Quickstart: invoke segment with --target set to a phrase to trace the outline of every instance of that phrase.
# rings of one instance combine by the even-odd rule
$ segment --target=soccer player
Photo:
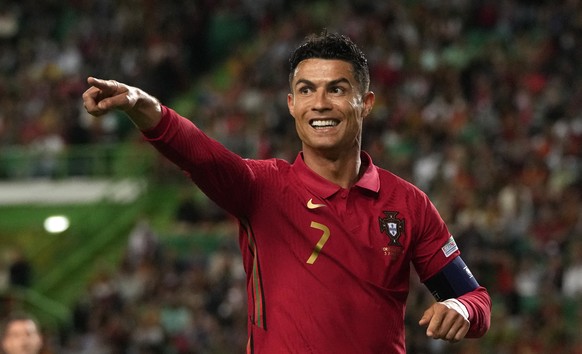
[[[3,321],[1,331],[3,353],[8,354],[36,354],[40,353],[43,343],[38,324],[35,319],[28,315],[24,314],[14,314]]]
[[[303,147],[292,164],[279,159],[257,160],[242,158],[203,133],[197,126],[140,89],[110,80],[88,78],[89,88],[83,95],[85,109],[96,117],[114,109],[123,110],[155,148],[181,168],[215,202],[238,219],[240,225],[239,242],[247,274],[248,310],[248,353],[405,353],[404,317],[411,265],[436,299],[419,321],[429,337],[454,342],[467,337],[480,337],[489,329],[491,301],[486,289],[477,282],[462,259],[454,239],[428,197],[416,187],[393,174],[375,165],[368,154],[361,150],[362,122],[371,112],[376,96],[369,90],[370,80],[367,60],[359,48],[346,36],[332,33],[311,36],[291,54],[287,104]]]

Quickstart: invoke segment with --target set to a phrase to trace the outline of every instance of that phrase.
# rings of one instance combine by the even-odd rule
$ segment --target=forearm
[[[129,109],[124,111],[136,127],[142,131],[146,131],[152,129],[158,125],[161,119],[162,111],[160,102],[154,97],[141,90],[137,93],[137,99],[135,105]]]
[[[474,338],[484,335],[487,331],[490,324],[491,302],[490,296],[485,288],[479,285],[467,266],[459,255],[448,264],[438,273],[426,281],[425,284],[437,301],[445,301],[448,299],[457,299],[466,309],[466,311],[460,311],[470,322],[470,327],[466,336]]]
[[[145,138],[163,155],[185,172],[208,197],[230,213],[237,216],[247,211],[249,189],[253,184],[254,173],[249,168],[247,160],[230,151],[217,141],[204,134],[192,121],[181,116],[170,108],[162,105],[160,122],[154,128],[142,131]]]
[[[479,287],[473,291],[459,297],[458,300],[463,303],[469,312],[470,328],[466,336],[469,338],[477,338],[483,336],[488,330],[490,326],[491,303],[491,299],[487,291],[484,287]]]

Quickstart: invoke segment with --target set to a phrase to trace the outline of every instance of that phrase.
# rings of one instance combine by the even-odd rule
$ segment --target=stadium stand
[[[8,1],[0,3],[0,178],[8,182],[124,175],[116,166],[96,171],[87,152],[96,147],[111,149],[97,158],[104,165],[129,150],[149,152],[127,121],[113,114],[95,121],[82,112],[79,101],[88,75],[115,79],[145,88],[235,151],[248,157],[293,159],[298,146],[285,103],[287,88],[287,53],[307,34],[327,29],[348,34],[369,54],[376,105],[365,127],[364,146],[378,164],[417,184],[431,197],[453,232],[473,271],[489,290],[494,300],[491,330],[482,340],[449,344],[428,340],[416,324],[431,295],[418,283],[413,284],[407,312],[407,344],[409,353],[582,353],[579,325],[582,321],[581,245],[582,239],[582,69],[578,62],[582,55],[582,4],[578,1],[436,1],[168,1]],[[33,266],[32,295],[4,291],[3,311],[34,295],[37,303],[53,309],[45,353],[242,353],[246,341],[245,292],[232,219],[212,207],[172,166],[151,156],[143,163],[126,154],[141,167],[152,195],[133,203],[145,208],[104,203],[75,209],[87,222],[83,238],[103,245],[80,249],[81,244],[63,244],[74,258],[47,279],[40,276],[54,246],[37,247],[29,256]],[[0,234],[3,248],[13,236],[35,244],[34,230],[22,231],[16,227],[31,211],[1,209]],[[88,266],[101,257],[108,262],[92,267],[63,291],[70,269]],[[103,230],[112,215],[126,215],[117,224]]]

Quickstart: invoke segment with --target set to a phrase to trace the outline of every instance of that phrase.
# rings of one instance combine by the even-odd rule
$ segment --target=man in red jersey
[[[98,116],[114,109],[123,110],[156,148],[186,172],[197,185],[215,202],[238,219],[240,224],[239,241],[247,276],[249,353],[405,353],[404,317],[411,265],[437,300],[424,313],[418,324],[426,327],[427,336],[454,342],[467,337],[480,337],[489,329],[491,301],[486,289],[478,284],[461,258],[459,249],[441,217],[426,195],[416,187],[391,173],[374,165],[369,155],[361,149],[362,124],[374,105],[375,95],[369,89],[370,80],[367,60],[359,48],[346,36],[325,33],[318,36],[310,36],[290,57],[290,92],[286,101],[303,147],[292,164],[279,159],[260,160],[244,159],[207,136],[192,123],[141,90],[112,80],[87,79],[91,86],[82,96],[88,113]]]

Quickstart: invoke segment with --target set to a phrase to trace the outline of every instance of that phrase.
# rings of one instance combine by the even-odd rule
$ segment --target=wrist
[[[136,102],[131,109],[125,111],[135,125],[141,130],[148,130],[153,128],[160,122],[162,113],[161,104],[156,98],[140,90],[137,96]]]
[[[469,313],[465,305],[457,299],[455,298],[451,298],[441,302],[441,303],[449,308],[454,310],[458,312],[467,320],[469,320]]]

